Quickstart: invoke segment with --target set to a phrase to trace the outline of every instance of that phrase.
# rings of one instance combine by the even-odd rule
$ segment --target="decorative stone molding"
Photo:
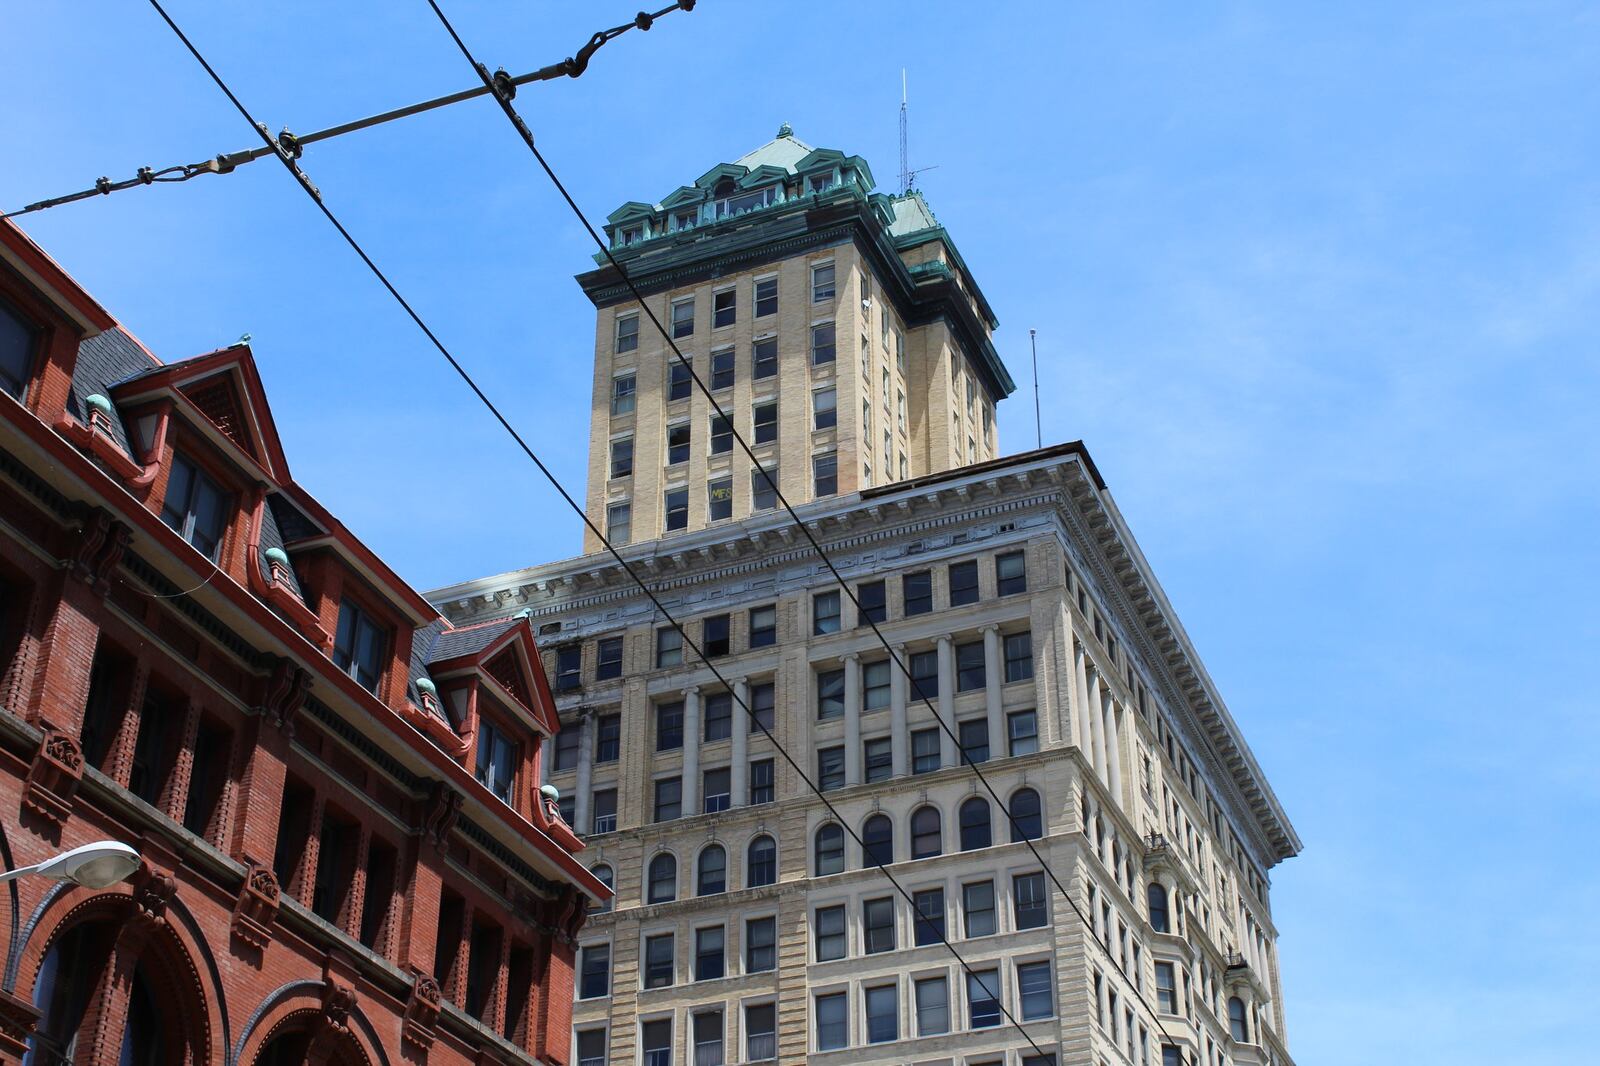
[[[402,1021],[402,1040],[424,1051],[431,1047],[435,1039],[435,1028],[441,1007],[442,991],[437,981],[429,974],[413,968],[413,979]]]
[[[247,871],[234,905],[230,927],[232,934],[244,942],[258,949],[264,948],[271,941],[274,922],[281,896],[281,890],[276,876],[272,869],[254,860],[247,860]]]
[[[303,707],[311,685],[310,673],[287,658],[280,658],[275,661],[267,681],[261,707],[275,725],[289,738],[293,737],[295,720]]]
[[[33,1034],[40,1016],[40,1010],[29,1002],[9,991],[0,990],[0,1056],[6,1061],[21,1061],[28,1050],[28,1041]]]
[[[69,734],[52,728],[46,728],[25,782],[24,805],[59,827],[72,813],[73,799],[82,778],[83,756],[77,740]]]
[[[431,783],[425,803],[422,827],[424,837],[439,847],[444,846],[459,817],[464,799],[462,794],[452,789],[443,781],[437,780]]]

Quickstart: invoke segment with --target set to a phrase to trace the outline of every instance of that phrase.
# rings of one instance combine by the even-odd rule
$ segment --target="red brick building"
[[[130,880],[101,891],[30,876],[0,886],[0,1061],[37,1064],[346,1064],[567,1062],[574,938],[590,903],[610,896],[576,856],[583,846],[539,790],[541,745],[559,726],[529,624],[523,619],[455,629],[292,479],[248,345],[239,344],[177,363],[161,363],[11,223],[0,222],[0,858],[9,870],[98,839],[127,841],[143,858]]]

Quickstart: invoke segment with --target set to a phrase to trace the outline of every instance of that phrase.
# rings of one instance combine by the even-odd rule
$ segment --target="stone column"
[[[1112,793],[1120,807],[1124,804],[1122,789],[1120,731],[1121,708],[1117,704],[1114,698],[1108,695],[1106,707],[1107,760],[1109,776],[1108,783]]]
[[[1072,713],[1071,734],[1073,742],[1080,750],[1086,761],[1092,765],[1092,740],[1088,725],[1089,717],[1088,687],[1086,677],[1086,651],[1082,643],[1073,638],[1073,674],[1071,679]]]
[[[730,806],[735,807],[748,806],[748,739],[750,726],[749,685],[746,678],[736,678],[734,682],[734,700],[736,705],[733,711],[730,778],[731,782]]]
[[[859,655],[852,653],[844,657],[845,679],[845,786],[860,784],[862,778],[862,760],[860,718],[862,707],[861,670]]]
[[[940,731],[941,741],[941,764],[946,767],[962,765],[955,737],[957,730],[954,707],[955,688],[956,682],[953,637],[942,634],[938,639],[937,657],[939,682],[938,714],[943,723]]]
[[[997,624],[983,627],[985,662],[985,689],[990,758],[1000,758],[1007,753],[1005,722],[1002,710],[1002,689],[1004,681],[1004,665],[1000,633]]]
[[[574,814],[575,824],[571,827],[578,833],[585,834],[590,831],[591,784],[595,723],[592,715],[585,713],[580,720],[579,746],[574,799]]]
[[[904,645],[894,645],[891,650],[893,660],[890,665],[891,675],[891,709],[892,777],[903,777],[908,771],[907,753],[909,742],[907,731],[907,701],[909,680],[907,674],[909,659]]]
[[[1092,760],[1097,774],[1104,783],[1107,779],[1107,763],[1104,730],[1104,696],[1101,689],[1100,680],[1093,666],[1091,664],[1087,670],[1089,723],[1092,736],[1093,754]]]
[[[682,815],[686,817],[701,813],[699,756],[702,739],[700,690],[698,686],[693,686],[684,691],[684,734],[681,787]]]

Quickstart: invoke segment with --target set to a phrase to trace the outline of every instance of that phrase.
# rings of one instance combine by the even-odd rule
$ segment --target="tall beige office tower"
[[[615,905],[583,928],[571,1062],[661,1065],[765,1062],[939,1066],[1288,1066],[1269,871],[1301,844],[1081,443],[999,457],[994,407],[1014,387],[989,338],[996,321],[954,244],[919,194],[878,195],[862,159],[804,145],[784,126],[776,139],[652,204],[627,203],[607,220],[614,253],[660,319],[851,586],[859,612],[782,509],[609,264],[578,279],[598,309],[587,509],[711,660],[703,663],[596,541],[584,556],[439,589],[431,597],[457,626],[529,611],[536,624],[565,725],[542,764],[592,868],[616,887]],[[897,669],[867,619],[875,621],[910,674]],[[819,801],[785,753],[835,806]]]

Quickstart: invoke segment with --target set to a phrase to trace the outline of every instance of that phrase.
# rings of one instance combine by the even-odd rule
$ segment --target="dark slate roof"
[[[442,633],[427,659],[431,663],[479,652],[521,621],[518,617],[457,629],[448,629]]]
[[[80,422],[87,423],[86,397],[96,394],[109,396],[112,386],[128,378],[158,368],[159,364],[120,327],[116,326],[80,343],[70,394],[67,401],[67,411]],[[113,405],[111,416],[112,433],[118,445],[136,459],[142,458],[133,454],[120,414]]]
[[[424,706],[416,687],[417,680],[429,676],[427,665],[434,657],[433,650],[441,635],[449,625],[443,618],[439,618],[425,626],[414,631],[409,666],[409,677],[407,695],[419,708]],[[454,726],[445,716],[441,706],[439,718]]]
[[[281,534],[276,509],[271,502],[277,499],[278,493],[268,497],[269,503],[263,510],[259,545],[261,570],[263,574],[270,574],[270,567],[266,559],[266,552],[271,548],[284,548],[284,540]],[[291,565],[287,577],[287,582],[298,598],[304,599],[304,594]]]
[[[285,543],[290,543],[320,535],[323,531],[285,496],[279,492],[268,497],[269,508],[275,520],[279,534]]]

